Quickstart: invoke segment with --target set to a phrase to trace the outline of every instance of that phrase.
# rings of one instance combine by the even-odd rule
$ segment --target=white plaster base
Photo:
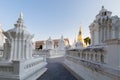
[[[33,73],[29,76],[28,75],[26,79],[21,79],[17,78],[20,76],[16,75],[10,75],[8,76],[9,75],[4,76],[6,75],[0,75],[0,80],[35,80],[41,76],[41,75],[45,73],[43,72],[46,72],[47,68],[43,68],[43,69],[37,71]],[[23,74],[25,75],[24,72]]]
[[[35,80],[39,77],[45,72],[46,72],[47,68],[46,67],[47,64],[45,60],[44,62],[42,58],[37,58],[39,59],[35,58],[37,59],[31,59],[31,62],[30,60],[26,61],[17,61],[9,62],[5,64],[4,62],[4,64],[0,64],[0,80]],[[11,69],[12,67],[12,71]],[[3,66],[5,67],[2,67]],[[4,70],[1,70],[2,69]]]
[[[98,72],[93,71],[79,64],[77,64],[73,62],[66,59],[64,62],[64,64],[68,67],[79,76],[86,80],[118,80],[120,79],[116,77],[116,78],[112,76],[108,76],[108,74],[103,74],[105,73],[102,74]]]

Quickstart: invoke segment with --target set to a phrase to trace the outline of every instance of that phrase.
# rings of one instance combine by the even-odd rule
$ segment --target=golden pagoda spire
[[[84,42],[82,31],[82,27],[80,26],[79,32],[77,40],[77,42],[81,42],[83,45],[84,48],[86,46]]]
[[[78,41],[83,43],[83,39],[82,32],[82,27],[80,27],[80,28],[77,40]]]

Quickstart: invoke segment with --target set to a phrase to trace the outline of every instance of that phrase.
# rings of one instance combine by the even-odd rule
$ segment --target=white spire
[[[23,13],[21,11],[20,16],[20,18],[23,19]]]
[[[104,9],[104,6],[102,6],[102,9]]]
[[[61,40],[64,40],[63,35],[61,35]]]
[[[18,19],[16,25],[15,23],[15,27],[24,27],[25,29],[23,17],[23,13],[21,12]]]
[[[51,41],[52,40],[50,36],[49,36],[48,40]]]

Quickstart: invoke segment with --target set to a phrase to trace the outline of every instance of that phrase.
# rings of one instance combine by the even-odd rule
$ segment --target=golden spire
[[[77,41],[84,43],[83,40],[82,32],[82,28],[81,26],[79,32],[78,36]]]

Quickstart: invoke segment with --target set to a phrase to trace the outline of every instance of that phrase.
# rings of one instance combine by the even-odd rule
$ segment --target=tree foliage
[[[85,39],[84,37],[84,41],[86,45],[89,44],[90,46],[91,42],[91,38],[90,37],[86,37]]]

